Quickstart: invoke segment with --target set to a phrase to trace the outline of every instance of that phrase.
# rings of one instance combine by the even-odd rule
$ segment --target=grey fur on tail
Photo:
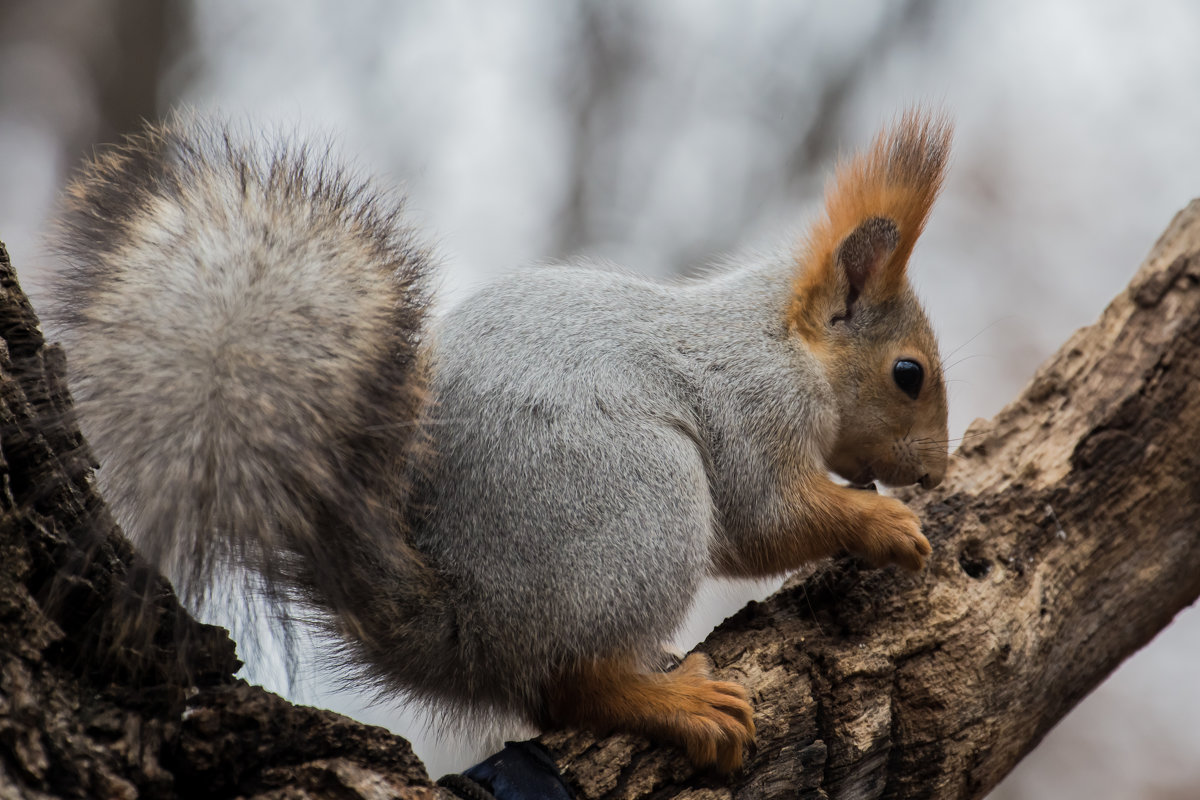
[[[739,699],[734,715],[676,693],[645,702],[645,666],[660,662],[662,645],[680,628],[705,575],[768,575],[847,547],[917,567],[929,549],[914,515],[890,497],[868,507],[828,481],[827,470],[932,485],[944,474],[945,396],[935,338],[906,278],[907,259],[940,182],[940,169],[920,167],[915,186],[893,181],[892,162],[941,165],[949,128],[915,111],[843,170],[804,249],[741,257],[705,279],[667,284],[585,266],[522,269],[479,292],[426,328],[424,279],[429,259],[392,202],[303,151],[240,141],[222,127],[190,119],[172,121],[95,160],[73,186],[63,217],[62,249],[67,263],[57,315],[84,432],[99,457],[101,486],[131,537],[193,597],[202,599],[213,575],[229,564],[261,577],[269,598],[300,601],[339,636],[347,666],[386,692],[435,699],[442,710],[519,715],[533,724],[620,725],[689,745],[714,717],[741,731],[720,760],[728,766],[749,728],[749,705]],[[897,359],[921,359],[928,375],[918,398],[899,385],[892,370]],[[583,675],[600,690],[600,704],[573,691]],[[861,297],[846,294],[852,278],[863,282]]]
[[[426,308],[429,253],[403,220],[401,203],[331,165],[324,154],[266,144],[253,136],[240,139],[223,125],[178,116],[95,158],[72,184],[61,212],[57,239],[64,266],[49,321],[69,353],[69,378],[84,433],[99,458],[98,482],[127,534],[195,605],[206,601],[213,578],[234,565],[259,576],[269,599],[301,601],[351,642],[369,641],[363,626],[404,627],[406,618],[362,622],[358,613],[375,598],[383,574],[397,594],[396,613],[425,602],[436,579],[407,543],[405,514],[411,459],[422,448],[417,421],[424,402],[425,377],[417,352]]]

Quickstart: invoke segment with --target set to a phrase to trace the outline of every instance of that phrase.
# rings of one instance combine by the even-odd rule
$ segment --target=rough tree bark
[[[1133,281],[1093,326],[1076,333],[996,419],[974,424],[942,488],[909,498],[923,517],[935,550],[928,569],[918,575],[866,570],[850,559],[824,564],[726,621],[699,647],[752,692],[759,738],[744,773],[730,780],[692,774],[679,754],[636,738],[557,733],[542,737],[581,798],[980,798],[1080,699],[1200,594],[1200,379],[1200,204],[1197,200],[1175,219]],[[8,349],[0,357],[0,617],[0,796],[440,797],[403,740],[326,712],[296,707],[230,677],[236,663],[223,632],[196,624],[179,609],[168,586],[141,568],[86,481],[87,450],[69,422],[58,350],[42,346],[33,315],[5,261],[0,264],[0,330]],[[161,612],[152,637],[122,638],[122,608],[150,587]],[[77,554],[95,540],[107,543],[94,558],[80,563]]]
[[[232,677],[240,665],[226,631],[194,622],[179,605],[169,585],[144,565],[118,530],[88,479],[91,457],[73,421],[63,379],[63,354],[54,346],[44,346],[35,316],[0,243],[0,536],[0,798],[209,798],[440,797],[406,740],[329,712],[295,706]]]

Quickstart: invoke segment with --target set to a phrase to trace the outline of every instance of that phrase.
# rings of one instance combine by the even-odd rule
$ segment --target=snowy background
[[[864,145],[883,122],[917,100],[945,108],[957,119],[956,150],[948,185],[916,253],[911,272],[950,357],[951,436],[959,435],[973,418],[995,414],[1072,330],[1091,321],[1129,278],[1171,216],[1200,190],[1200,3],[1160,1],[881,2],[509,0],[505,2],[152,2],[148,0],[0,0],[0,233],[36,302],[46,258],[40,246],[45,219],[68,173],[93,146],[183,103],[260,126],[328,135],[361,170],[408,191],[413,215],[435,236],[444,264],[441,299],[448,305],[494,275],[526,262],[583,253],[657,275],[688,273],[723,251],[790,242],[818,207],[822,183],[837,154]],[[1200,619],[1193,608],[1095,692],[993,793],[992,798],[1179,798],[1200,796]],[[475,761],[479,749],[423,728],[411,715],[330,689],[310,676],[290,693],[393,728],[413,740],[434,775]],[[689,646],[720,618],[763,587],[715,586],[680,641]],[[269,658],[251,664],[254,677],[281,691],[288,688]]]

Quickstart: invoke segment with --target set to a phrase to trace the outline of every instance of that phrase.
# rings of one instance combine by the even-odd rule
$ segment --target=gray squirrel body
[[[426,517],[413,522],[412,540],[471,597],[455,606],[480,610],[458,633],[480,651],[479,667],[535,675],[539,667],[600,652],[628,652],[651,664],[686,615],[702,578],[714,572],[712,552],[763,527],[754,517],[779,505],[782,471],[773,450],[821,469],[821,443],[833,440],[837,418],[832,392],[811,355],[789,338],[781,321],[790,296],[787,265],[776,260],[695,282],[665,285],[586,267],[554,266],[523,270],[476,294],[446,316],[432,347],[429,493]]]
[[[828,195],[826,213],[799,251],[743,260],[705,278],[666,285],[585,265],[527,268],[483,289],[439,320],[427,320],[429,257],[396,203],[299,148],[274,147],[197,119],[177,118],[92,161],[69,191],[58,230],[64,262],[53,322],[64,343],[81,425],[101,464],[97,479],[128,535],[192,600],[203,601],[214,575],[232,564],[256,574],[269,596],[308,610],[339,642],[348,666],[386,691],[427,698],[450,710],[516,715],[537,725],[632,730],[682,745],[696,765],[735,770],[753,733],[752,712],[740,685],[712,679],[710,662],[695,653],[669,674],[652,670],[706,575],[771,575],[844,550],[915,570],[930,551],[914,515],[896,500],[834,484],[828,468],[855,482],[937,484],[945,470],[945,397],[936,342],[905,278],[906,261],[941,184],[950,127],[932,116],[910,111],[863,156],[843,166]]]

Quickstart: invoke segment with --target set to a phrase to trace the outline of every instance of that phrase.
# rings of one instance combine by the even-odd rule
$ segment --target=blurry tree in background
[[[568,125],[566,190],[550,255],[565,258],[588,252],[598,243],[626,238],[634,220],[619,218],[613,211],[615,197],[646,195],[652,175],[629,167],[630,155],[653,148],[656,162],[670,157],[672,142],[705,126],[684,128],[687,113],[703,115],[710,126],[716,119],[730,126],[753,125],[763,129],[744,141],[775,141],[782,146],[735,179],[737,199],[706,218],[703,225],[692,225],[667,271],[686,272],[713,255],[742,244],[747,230],[758,225],[768,204],[809,192],[836,155],[848,102],[859,90],[862,79],[887,51],[902,45],[917,45],[931,33],[927,24],[936,7],[936,0],[910,0],[887,7],[862,34],[863,40],[806,71],[779,68],[790,61],[789,51],[805,40],[806,14],[791,15],[754,46],[766,47],[766,55],[744,61],[751,68],[731,78],[744,86],[740,92],[719,91],[700,109],[692,109],[696,98],[657,92],[651,101],[644,89],[662,77],[665,59],[679,55],[664,48],[649,4],[578,2],[576,48],[561,79],[561,111]],[[704,83],[702,71],[713,66],[693,57],[694,64],[674,64],[670,71],[694,74],[692,89]],[[718,171],[722,165],[710,162],[707,167]],[[619,185],[622,178],[635,185]]]
[[[172,0],[67,0],[51,3],[10,0],[0,6],[0,51],[4,70],[0,71],[0,104],[7,116],[19,112],[27,123],[53,132],[62,151],[61,161],[69,170],[98,143],[111,142],[161,113],[160,79],[180,39],[186,36],[188,20],[185,3]]]
[[[433,231],[446,262],[443,293],[448,302],[495,273],[529,261],[585,255],[663,277],[702,269],[709,257],[797,233],[837,153],[858,145],[885,119],[915,100],[943,104],[958,119],[959,133],[950,180],[916,256],[915,279],[941,334],[951,380],[951,431],[998,410],[1071,330],[1094,319],[1173,213],[1200,190],[1200,107],[1191,102],[1200,72],[1200,6],[1184,0],[956,4],[942,0],[863,4],[754,0],[748,2],[508,0],[504,3],[238,0],[0,0],[0,230],[36,303],[39,236],[58,190],[84,154],[182,103],[261,123],[264,130],[319,131],[385,184],[405,184],[418,222]],[[1116,796],[1198,789],[1200,686],[1194,678],[1196,614],[1192,612],[1080,707],[995,796]],[[351,698],[321,699],[412,737],[434,772],[465,761],[388,710],[365,710]],[[711,609],[680,637],[694,642],[722,611]]]

